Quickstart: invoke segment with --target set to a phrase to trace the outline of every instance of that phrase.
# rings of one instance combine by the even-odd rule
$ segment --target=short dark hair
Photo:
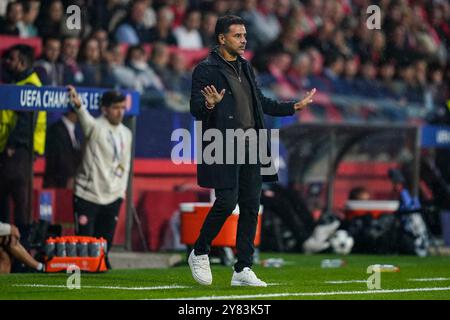
[[[20,57],[26,65],[28,69],[29,68],[32,67],[34,63],[34,50],[32,46],[22,44],[18,44],[13,46],[7,51],[7,55],[8,57],[10,53],[14,51],[18,51]]]
[[[217,23],[216,21],[215,32],[216,42],[219,43],[218,36],[221,34],[225,34],[230,31],[229,30],[229,26],[236,24],[241,25],[245,25],[244,21],[241,17],[233,15],[226,15],[218,18]]]
[[[124,94],[121,92],[117,90],[109,90],[111,91],[107,91],[102,95],[101,102],[101,107],[110,107],[114,104],[120,102],[125,101],[126,98]]]
[[[22,2],[14,1],[12,1],[7,4],[6,11],[6,15],[8,15],[12,9],[14,7],[12,6],[18,5],[22,6],[22,10],[24,7]]]
[[[368,191],[365,187],[361,186],[357,186],[357,187],[352,188],[349,193],[349,200],[359,200],[363,193],[367,193]]]

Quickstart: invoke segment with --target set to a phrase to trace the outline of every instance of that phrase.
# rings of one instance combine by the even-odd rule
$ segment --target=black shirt
[[[250,84],[238,60],[232,61],[224,61],[227,73],[229,76],[231,89],[236,103],[234,112],[235,114],[236,128],[244,129],[255,128],[255,123],[253,107],[253,98]]]

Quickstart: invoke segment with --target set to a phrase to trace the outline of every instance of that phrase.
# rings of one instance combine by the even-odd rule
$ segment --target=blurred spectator
[[[445,105],[446,95],[446,88],[444,82],[444,75],[441,64],[436,63],[431,63],[428,69],[427,82],[427,86],[425,94],[425,106],[428,110],[433,111],[437,111],[439,106]]]
[[[311,48],[306,49],[306,51],[311,60],[311,74],[317,76],[319,75],[323,72],[324,58],[316,48],[311,47]]]
[[[75,127],[78,120],[78,116],[74,110],[70,110],[48,128],[46,144],[46,152],[45,154],[46,162],[43,185],[44,188],[62,188],[73,189],[74,185],[74,180],[77,169],[81,162],[81,148],[80,143],[75,133]]]
[[[191,10],[185,14],[185,19],[183,25],[179,26],[174,29],[174,33],[176,40],[177,38],[178,47],[185,49],[201,49],[203,46],[202,40],[199,29],[201,22],[201,15],[200,11],[196,10]]]
[[[229,0],[217,0],[212,2],[212,10],[210,10],[214,12],[219,16],[229,14],[233,4],[232,3],[237,1]]]
[[[149,64],[150,66],[157,74],[162,80],[164,84],[164,86],[168,86],[170,81],[171,74],[169,68],[170,54],[168,46],[165,43],[159,42],[154,44],[151,54]]]
[[[356,187],[355,187],[350,190],[348,200],[352,200],[365,201],[372,199],[371,198],[370,192],[364,187],[362,186],[358,186]]]
[[[133,88],[133,84],[135,80],[135,75],[133,71],[129,68],[125,66],[125,55],[122,50],[120,44],[111,44],[109,50],[109,57],[110,55],[109,67],[110,73],[112,77],[112,81],[113,87],[117,89],[124,88]]]
[[[248,36],[251,39],[255,39],[257,45],[254,47],[263,47],[267,45],[278,37],[281,31],[281,26],[275,14],[275,0],[259,0],[258,3],[257,10],[251,12],[245,19],[247,21],[252,25],[253,30],[251,31],[255,33]]]
[[[64,8],[63,4],[61,0],[53,0],[46,6],[42,6],[40,11],[40,15],[37,22],[37,26],[39,31],[39,35],[44,38],[51,37],[60,37],[62,34],[62,26],[64,22]]]
[[[403,98],[401,99],[406,99],[406,102],[423,102],[423,90],[417,80],[416,73],[416,69],[412,63],[403,62],[399,67],[399,73],[398,71],[400,81],[397,81],[397,93]]]
[[[174,52],[170,55],[168,83],[167,88],[170,90],[179,92],[186,95],[190,95],[191,85],[191,80],[192,74],[187,68],[186,62],[185,58],[183,54],[178,52]]]
[[[0,199],[1,204],[11,196],[14,206],[14,222],[26,239],[29,234],[31,218],[31,202],[29,189],[31,176],[30,171],[35,153],[42,155],[45,149],[46,112],[34,112],[6,110],[0,110]],[[18,85],[29,85],[40,87],[41,83],[38,76],[33,68],[34,60],[34,51],[32,47],[25,45],[15,45],[6,52],[3,61],[6,70],[10,75],[10,83]],[[0,221],[10,221],[4,212],[0,212]]]
[[[146,0],[146,9],[144,13],[144,17],[143,22],[144,26],[148,29],[152,27],[156,24],[156,15],[155,11],[152,7],[152,0]]]
[[[261,44],[257,40],[257,31],[254,22],[256,20],[257,6],[257,0],[243,0],[242,8],[240,12],[239,11],[239,16],[245,21],[245,25],[247,33],[247,37],[248,41],[246,47],[250,50],[255,50]]]
[[[35,62],[35,69],[44,85],[59,86],[64,85],[64,68],[63,64],[59,61],[61,50],[61,41],[57,38],[49,37],[44,40],[43,49],[43,53],[41,58]]]
[[[96,29],[92,32],[91,37],[97,40],[100,46],[100,51],[101,59],[104,60],[108,60],[108,51],[107,51],[109,44],[109,40],[108,33],[103,29]]]
[[[310,87],[310,81],[309,77],[311,73],[311,60],[310,56],[306,53],[301,53],[293,57],[292,67],[289,73],[289,80],[293,85],[297,91],[301,90],[303,91]]]
[[[395,65],[393,61],[382,61],[378,67],[379,69],[378,75],[378,79],[381,83],[382,88],[384,96],[389,98],[398,98],[396,92],[395,94],[396,87],[396,83],[394,78],[395,74]]]
[[[140,44],[138,43],[148,42],[149,38],[148,29],[144,23],[145,13],[148,7],[148,2],[145,0],[132,0],[128,14],[122,21],[118,26],[115,32],[115,40],[120,43],[127,43],[133,45]]]
[[[173,13],[168,6],[163,6],[158,9],[157,14],[156,25],[149,30],[149,42],[153,43],[156,42],[164,42],[170,45],[177,45],[177,41],[172,31]]]
[[[203,47],[207,47],[211,48],[215,46],[217,43],[215,37],[215,27],[218,17],[217,13],[211,12],[206,12],[203,16],[200,31]]]
[[[337,50],[333,43],[335,34],[336,26],[334,22],[330,19],[325,20],[318,30],[316,34],[311,34],[303,39],[300,44],[301,48],[309,47],[311,46],[316,48],[323,54],[329,55],[334,55]]]
[[[80,42],[78,37],[72,36],[66,36],[62,41],[62,45],[61,60],[64,66],[64,84],[71,83],[77,85],[81,84],[84,80],[84,76],[78,63],[77,59],[79,51],[80,46]]]
[[[340,81],[344,68],[344,57],[340,53],[336,52],[332,52],[326,56],[325,61],[325,67],[321,75],[313,75],[311,78],[311,85],[319,90],[327,92],[334,92],[339,85]]]
[[[23,20],[23,8],[22,3],[15,1],[13,2],[9,2],[7,6],[6,13],[6,17],[0,17],[0,34],[15,36],[25,36],[22,33],[21,35],[20,24]]]
[[[23,37],[29,38],[38,36],[38,30],[35,24],[37,18],[39,14],[40,6],[40,2],[36,0],[30,0],[28,1],[23,1],[22,3],[24,11],[23,28]]]
[[[369,97],[383,98],[382,90],[379,84],[375,81],[376,79],[377,71],[374,64],[371,60],[367,60],[362,62],[360,68],[360,72],[355,82],[356,90],[360,96],[361,95]]]
[[[269,60],[267,67],[267,72],[260,75],[259,80],[262,86],[270,88],[276,95],[282,99],[291,99],[295,98],[297,94],[296,89],[289,80],[288,75],[288,71],[291,65],[292,59],[289,53],[284,51],[280,51],[272,55]]]
[[[79,64],[81,72],[83,75],[83,80],[81,84],[82,86],[95,87],[109,87],[111,83],[110,82],[111,79],[108,76],[107,67],[101,59],[100,45],[97,39],[93,38],[89,38],[82,43],[79,56]]]
[[[354,56],[349,56],[345,58],[343,76],[338,87],[336,88],[336,92],[342,94],[362,94],[358,90],[356,86],[356,77],[359,72],[359,59]]]
[[[181,53],[173,52],[170,56],[169,68],[168,72],[167,83],[167,91],[166,104],[170,109],[181,112],[189,112],[189,106],[190,92],[192,84],[192,73],[187,70],[186,62],[184,57]]]
[[[94,9],[92,13],[90,22],[93,28],[99,28],[104,29],[111,33],[115,30],[120,22],[126,17],[127,13],[126,6],[119,0],[107,0],[105,1],[93,1]]]
[[[171,9],[174,15],[173,27],[175,28],[181,25],[185,19],[185,15],[187,11],[188,7],[188,1],[186,0],[173,0],[172,2]]]
[[[271,42],[265,50],[265,52],[274,52],[282,50],[286,51],[293,55],[297,54],[299,51],[298,25],[290,22],[284,25],[280,35],[275,41]]]
[[[128,84],[128,87],[137,90],[141,95],[141,102],[143,106],[159,106],[164,105],[164,86],[162,81],[156,73],[151,68],[147,62],[145,51],[141,45],[129,47],[126,58],[125,65],[134,75],[134,81]]]

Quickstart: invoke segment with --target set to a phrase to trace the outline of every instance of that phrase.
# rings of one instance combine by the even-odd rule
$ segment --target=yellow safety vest
[[[15,126],[17,121],[17,113],[13,110],[0,110],[0,152],[3,152],[6,146],[9,136],[11,132]],[[45,111],[39,111],[33,138],[34,152],[40,155],[43,155],[45,150],[46,130],[47,120]],[[36,72],[33,73],[23,80],[16,83],[16,85],[20,86],[25,85],[33,85],[39,87],[43,86]]]

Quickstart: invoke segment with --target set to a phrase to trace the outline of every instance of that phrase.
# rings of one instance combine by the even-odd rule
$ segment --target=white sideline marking
[[[341,295],[357,295],[395,293],[417,292],[440,291],[450,291],[450,287],[436,287],[432,288],[417,288],[401,289],[379,290],[355,291],[346,291],[324,292],[318,292],[304,293],[300,292],[286,293],[255,294],[253,295],[240,295],[218,296],[189,297],[178,298],[162,299],[155,299],[158,300],[215,300],[238,299],[243,299],[266,298],[286,297],[293,296],[318,296]]]
[[[326,281],[323,283],[334,284],[339,284],[356,283],[367,283],[367,280],[338,280],[334,281]]]
[[[450,278],[439,277],[437,278],[418,278],[408,279],[408,281],[427,282],[436,281],[445,281],[450,280]]]
[[[123,290],[157,290],[174,289],[178,289],[191,288],[188,286],[170,285],[169,286],[165,286],[143,287],[131,287],[109,286],[81,286],[81,288],[96,289],[100,289]],[[67,288],[67,286],[65,285],[56,285],[34,284],[16,284],[12,286],[21,287],[25,287],[48,288]]]

